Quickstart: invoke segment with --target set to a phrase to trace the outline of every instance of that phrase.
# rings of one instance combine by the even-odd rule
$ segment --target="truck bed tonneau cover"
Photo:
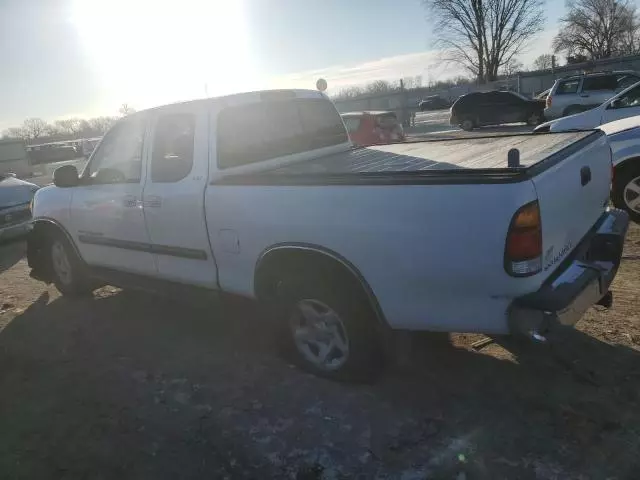
[[[571,145],[593,134],[595,131],[581,131],[550,134],[532,134],[485,137],[470,137],[458,139],[399,143],[355,149],[351,151],[331,155],[270,170],[268,174],[315,174],[421,172],[437,170],[483,169],[507,169],[507,154],[510,149],[517,148],[520,152],[520,165],[525,168],[530,167]]]

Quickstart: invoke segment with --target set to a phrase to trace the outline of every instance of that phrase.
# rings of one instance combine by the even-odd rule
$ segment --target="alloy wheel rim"
[[[338,313],[322,302],[314,299],[299,300],[294,309],[289,322],[296,348],[305,360],[324,371],[335,371],[344,365],[348,358],[349,352],[349,343],[347,333],[343,322]]]
[[[54,271],[61,282],[67,285],[71,283],[72,279],[72,272],[70,263],[64,246],[60,241],[55,241],[51,247],[51,255]]]
[[[629,210],[640,214],[640,176],[638,176],[629,181],[624,188],[623,195],[624,201],[627,206]]]

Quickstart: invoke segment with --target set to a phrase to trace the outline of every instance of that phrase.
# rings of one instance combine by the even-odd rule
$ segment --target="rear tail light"
[[[504,265],[506,272],[510,275],[520,277],[535,275],[542,270],[542,236],[540,210],[538,202],[534,201],[523,206],[517,210],[511,221],[507,235],[505,246]]]
[[[552,106],[552,99],[551,95],[547,95],[546,100],[546,107],[549,108]]]

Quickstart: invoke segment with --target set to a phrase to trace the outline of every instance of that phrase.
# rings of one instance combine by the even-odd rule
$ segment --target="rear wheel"
[[[373,380],[382,368],[383,356],[380,346],[373,312],[365,296],[352,282],[342,278],[333,278],[330,283],[320,279],[292,277],[284,280],[278,309],[279,341],[285,352],[300,367],[317,375],[331,379],[361,382]]]
[[[473,119],[469,118],[464,118],[466,119],[463,119],[460,125],[461,128],[466,131],[470,131],[474,129],[475,125],[475,123]]]
[[[543,121],[543,117],[541,113],[539,112],[532,112],[528,117],[526,121],[527,125],[531,126],[535,126],[540,125]]]
[[[622,209],[628,212],[631,219],[636,223],[640,223],[640,161],[634,165],[630,165],[617,171],[613,188],[612,197],[613,202],[616,208]]]
[[[88,294],[94,289],[86,274],[84,266],[69,242],[62,234],[56,232],[49,235],[47,246],[47,251],[52,279],[57,289],[64,295],[79,295]]]

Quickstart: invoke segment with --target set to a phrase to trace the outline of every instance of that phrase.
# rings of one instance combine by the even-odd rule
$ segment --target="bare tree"
[[[46,134],[50,127],[47,122],[40,118],[28,118],[24,120],[22,128],[24,137],[31,140],[34,140]]]
[[[74,136],[78,134],[81,130],[82,126],[82,120],[77,118],[70,118],[68,119],[56,120],[53,125],[54,129],[63,134]]]
[[[100,136],[105,134],[108,129],[116,122],[116,118],[112,117],[105,116],[93,118],[88,121],[88,126],[94,135]]]
[[[524,70],[524,64],[515,57],[512,58],[503,65],[501,69],[502,73],[508,77],[510,77]]]
[[[25,138],[25,132],[23,128],[21,127],[11,127],[6,130],[3,134],[5,137],[12,138]]]
[[[127,103],[123,103],[119,109],[119,113],[124,116],[126,116],[130,114],[135,113],[135,109],[128,104]]]
[[[629,0],[567,0],[566,5],[568,12],[566,16],[561,20],[562,26],[559,34],[554,38],[553,45],[555,51],[565,53],[568,57],[593,59],[608,58],[613,56],[637,53],[639,46],[640,25],[635,5]]]
[[[435,45],[444,50],[444,59],[461,64],[476,77],[478,82],[483,83],[497,79],[499,69],[525,48],[528,42],[541,30],[544,23],[543,8],[544,0],[423,0],[423,3],[432,15],[439,38]]]
[[[385,80],[376,80],[366,85],[366,93],[380,93],[389,92],[395,90],[397,86]]]
[[[553,68],[553,55],[549,54],[542,54],[535,59],[533,63],[534,69],[539,70],[545,70]]]

